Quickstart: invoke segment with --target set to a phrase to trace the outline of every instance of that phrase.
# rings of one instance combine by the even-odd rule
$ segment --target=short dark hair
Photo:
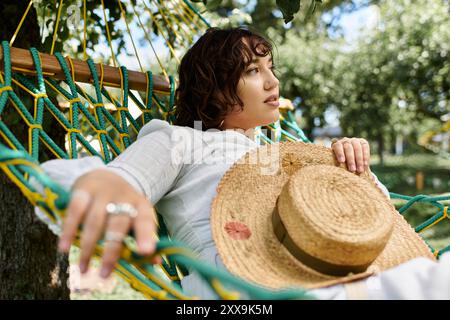
[[[268,40],[244,27],[225,29],[209,28],[187,52],[182,59],[178,69],[179,77],[179,84],[175,94],[175,108],[174,112],[175,118],[174,125],[194,127],[194,121],[201,121],[203,131],[212,128],[218,128],[225,116],[231,112],[234,105],[239,104],[243,109],[243,104],[237,93],[237,85],[243,73],[251,63],[254,56],[264,57],[268,55],[272,56],[272,45]],[[248,44],[244,43],[244,38]]]

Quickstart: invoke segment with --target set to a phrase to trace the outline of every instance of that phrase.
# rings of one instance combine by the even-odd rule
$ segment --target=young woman
[[[198,253],[201,259],[219,265],[220,261],[212,239],[209,221],[209,209],[218,183],[223,175],[232,164],[248,151],[259,146],[254,140],[254,127],[271,124],[279,118],[279,81],[274,72],[272,45],[265,39],[244,28],[224,30],[211,27],[186,53],[179,68],[179,86],[176,92],[176,120],[173,126],[161,120],[152,120],[140,131],[137,141],[106,166],[99,159],[57,160],[44,164],[44,168],[54,172],[71,167],[76,179],[68,181],[63,178],[59,180],[73,191],[60,239],[59,249],[67,253],[79,227],[82,223],[80,270],[86,272],[97,240],[105,235],[105,247],[100,276],[109,277],[119,256],[124,236],[133,228],[137,239],[139,254],[150,255],[155,251],[155,207],[163,217],[172,236],[185,243]],[[332,148],[338,161],[345,163],[349,171],[362,172],[368,169],[370,158],[369,145],[365,139],[345,138],[334,143]],[[202,296],[209,296],[199,278],[193,273],[183,279],[183,288],[188,292]],[[387,195],[387,190],[377,182]],[[68,167],[65,161],[72,161]]]

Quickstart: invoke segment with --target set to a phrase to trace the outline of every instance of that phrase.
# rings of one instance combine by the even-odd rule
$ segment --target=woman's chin
[[[279,120],[280,114],[278,110],[277,108],[270,116],[260,120],[258,126],[266,126],[271,124]]]
[[[274,111],[271,118],[268,123],[269,124],[273,123],[279,120],[280,114],[279,110],[277,109],[275,110]]]

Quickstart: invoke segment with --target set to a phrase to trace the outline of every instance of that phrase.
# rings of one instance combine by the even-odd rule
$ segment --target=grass
[[[105,281],[108,285],[106,288],[92,284],[91,288],[86,288],[86,284],[80,286],[80,283],[76,283],[77,288],[82,287],[82,290],[71,290],[71,299],[74,300],[145,300],[146,298],[140,293],[132,288],[126,281],[116,274],[114,272],[109,280]],[[69,260],[71,267],[77,269],[76,267],[79,261],[80,251],[77,247],[72,246],[69,256]],[[100,261],[97,259],[93,259],[90,264],[90,268],[96,274],[98,274],[100,266]],[[103,283],[104,281],[96,278],[90,275],[90,282],[99,282]],[[71,272],[71,277],[76,278],[74,282],[78,282],[78,277],[76,271],[74,276]]]
[[[446,158],[431,154],[414,154],[416,155],[396,156],[392,155],[386,156],[383,166],[380,165],[378,156],[373,155],[371,161],[371,166],[372,170],[378,177],[383,184],[392,192],[408,195],[425,194],[440,194],[450,191],[450,158]],[[416,181],[418,173],[422,175],[423,179],[423,188],[418,190]]]
[[[391,167],[400,166],[404,166],[413,168],[418,169],[428,169],[432,168],[439,169],[445,169],[450,170],[450,158],[445,157],[427,153],[422,154],[400,155],[384,155],[384,166]],[[371,157],[371,165],[380,166],[380,160],[378,155],[373,154]]]

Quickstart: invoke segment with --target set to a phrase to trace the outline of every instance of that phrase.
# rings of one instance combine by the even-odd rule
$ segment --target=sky
[[[345,14],[341,17],[339,25],[341,26],[344,32],[344,35],[348,42],[351,43],[355,41],[360,34],[361,28],[365,27],[370,29],[376,27],[378,23],[379,15],[379,11],[377,6],[372,5],[349,14]]]

